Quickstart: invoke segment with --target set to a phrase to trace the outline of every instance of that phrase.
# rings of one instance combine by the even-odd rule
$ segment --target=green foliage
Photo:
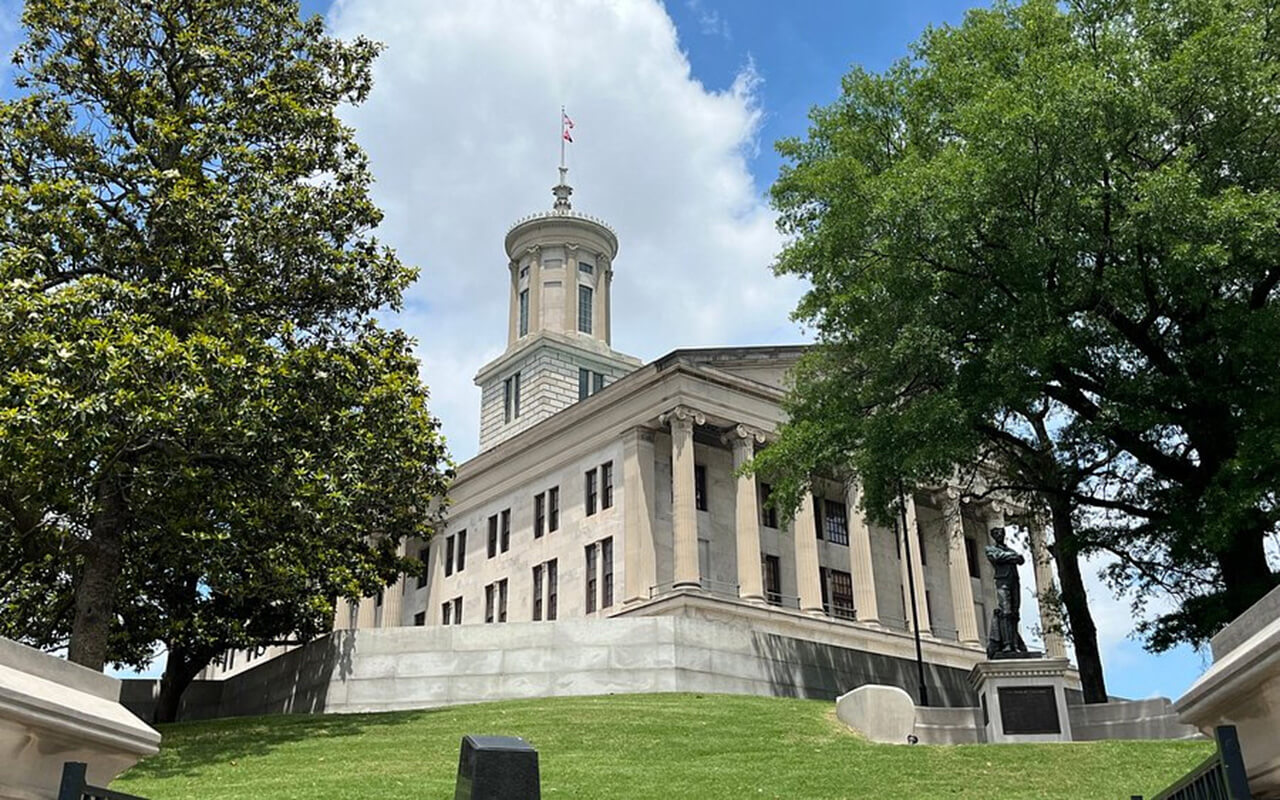
[[[156,0],[146,3],[75,0],[28,0],[23,16],[28,38],[16,55],[22,97],[0,105],[0,472],[1,633],[45,646],[70,638],[73,659],[143,664],[158,640],[202,664],[223,648],[321,632],[332,624],[334,596],[366,596],[419,565],[396,554],[404,537],[431,535],[431,509],[443,497],[451,469],[407,336],[379,328],[373,312],[397,305],[415,274],[371,234],[381,215],[370,199],[367,160],[335,110],[367,97],[377,44],[327,38],[320,18],[300,20],[297,3],[277,0]]]
[[[870,511],[883,513],[902,477],[912,484],[940,480],[1006,435],[1028,439],[1027,426],[1044,419],[1062,461],[1085,485],[1071,500],[1092,504],[1090,545],[1118,555],[1117,582],[1170,593],[1184,605],[1147,628],[1153,647],[1201,641],[1276,583],[1262,547],[1280,519],[1276,488],[1280,468],[1279,299],[1280,265],[1280,107],[1278,12],[1270,3],[1217,0],[1032,0],[970,12],[961,26],[928,30],[909,57],[879,75],[856,69],[844,79],[840,99],[813,112],[808,138],[778,143],[789,163],[772,191],[782,230],[791,237],[775,269],[812,282],[795,315],[817,331],[820,346],[799,373],[781,446],[762,454],[756,467],[779,483],[781,500],[793,501],[811,473],[852,465],[863,482]]]
[[[304,792],[328,798],[400,798],[449,797],[454,789],[460,738],[467,734],[521,735],[538,750],[543,796],[600,800],[637,800],[641,798],[698,798],[706,800],[856,798],[1038,798],[1043,800],[1153,796],[1207,757],[1213,746],[1205,741],[1114,741],[1060,744],[913,746],[867,743],[835,720],[830,702],[746,696],[669,694],[558,698],[492,703],[421,711],[355,715],[281,715],[164,725],[162,751],[126,772],[111,788],[147,797],[180,799],[272,800],[295,797]]]

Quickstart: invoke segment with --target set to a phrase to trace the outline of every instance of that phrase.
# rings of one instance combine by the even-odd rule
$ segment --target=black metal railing
[[[1152,800],[1251,800],[1245,769],[1236,728],[1230,724],[1215,727],[1217,751],[1211,756],[1174,784],[1155,796]],[[1134,795],[1132,800],[1142,800],[1142,796]]]
[[[65,762],[62,774],[58,796],[58,800],[144,800],[144,798],[91,785],[87,783],[86,766],[85,762]]]

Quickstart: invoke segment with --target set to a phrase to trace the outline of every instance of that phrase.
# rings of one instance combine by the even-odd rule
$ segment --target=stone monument
[[[997,527],[990,530],[991,545],[986,548],[986,555],[994,569],[996,600],[987,645],[988,661],[975,665],[969,679],[977,694],[981,713],[981,737],[988,742],[1023,742],[1068,741],[1072,739],[1065,695],[1065,674],[1070,662],[1065,658],[1044,659],[1042,653],[1028,651],[1019,631],[1021,590],[1018,566],[1025,562],[1025,557],[1006,544],[1004,529]]]

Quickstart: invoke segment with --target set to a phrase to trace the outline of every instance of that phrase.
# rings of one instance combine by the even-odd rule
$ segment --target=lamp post
[[[920,704],[924,706],[929,706],[927,687],[925,682],[921,640],[918,619],[918,611],[914,586],[915,579],[911,556],[910,539],[907,522],[905,493],[901,479],[898,480],[899,512],[903,542],[903,556],[906,564],[908,580],[908,589],[912,619],[912,628],[915,644]]]

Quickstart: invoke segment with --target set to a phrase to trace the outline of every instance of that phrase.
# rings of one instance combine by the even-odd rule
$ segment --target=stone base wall
[[[1072,741],[1088,741],[1122,739],[1182,739],[1201,738],[1199,731],[1192,726],[1180,722],[1170,700],[1165,697],[1143,700],[1113,700],[1105,704],[1067,705]],[[981,710],[977,708],[946,708],[916,707],[915,734],[923,744],[965,744],[982,742]]]
[[[564,620],[553,622],[341,630],[220,681],[200,681],[183,703],[181,719],[220,716],[278,713],[350,713],[421,708],[506,699],[575,695],[688,691],[787,696],[829,700],[864,683],[897,685],[916,696],[916,663],[898,657],[763,631],[745,625],[692,617],[662,616]],[[933,702],[967,706],[972,703],[965,669],[926,663]],[[141,714],[154,704],[153,681],[129,681],[121,700]]]

